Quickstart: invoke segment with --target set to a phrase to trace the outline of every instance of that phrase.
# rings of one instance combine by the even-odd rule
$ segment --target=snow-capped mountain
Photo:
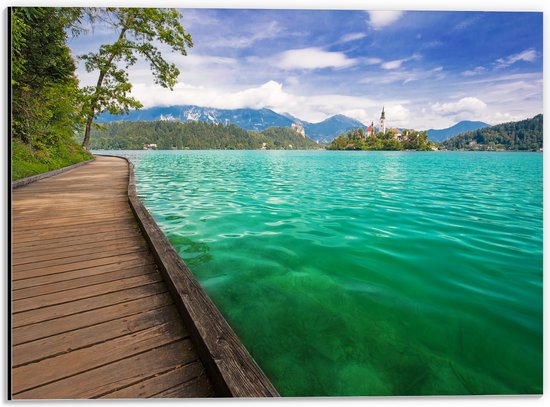
[[[280,114],[266,108],[260,109],[221,109],[188,105],[182,106],[158,107],[130,111],[128,115],[112,115],[107,113],[101,114],[97,120],[100,123],[109,123],[115,121],[142,121],[169,120],[185,122],[192,121],[202,121],[215,124],[234,124],[244,129],[261,131],[274,126],[289,127],[294,123],[303,125],[307,136],[321,142],[329,142],[340,134],[352,129],[365,126],[358,121],[342,115],[333,116],[319,123],[309,123],[286,113]]]

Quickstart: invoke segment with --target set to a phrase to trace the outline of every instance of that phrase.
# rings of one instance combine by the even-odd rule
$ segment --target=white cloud
[[[532,49],[528,49],[516,54],[509,55],[508,57],[504,58],[497,59],[496,64],[496,68],[504,68],[509,66],[515,63],[520,61],[529,62],[534,62],[537,57],[537,52]]]
[[[369,17],[369,24],[372,28],[376,29],[380,29],[393,23],[400,19],[403,15],[405,11],[368,11]]]
[[[214,48],[235,48],[240,49],[249,47],[259,41],[277,37],[283,30],[277,21],[272,21],[263,25],[254,27],[250,34],[238,36],[227,34],[220,37],[214,37],[213,40],[208,43],[208,46]]]
[[[385,108],[387,120],[389,124],[393,126],[400,124],[406,124],[410,118],[410,111],[401,104],[395,105],[390,105]]]
[[[442,103],[436,103],[431,106],[433,111],[439,114],[447,116],[463,114],[468,113],[479,113],[479,111],[483,110],[487,107],[486,103],[479,99],[475,97],[464,97],[456,102]]]
[[[367,36],[366,35],[365,33],[357,32],[355,33],[351,33],[343,36],[340,40],[341,43],[344,43],[353,41],[361,39]]]
[[[374,57],[366,57],[361,60],[361,61],[366,64],[369,65],[375,65],[380,64],[384,61],[382,59]]]
[[[390,70],[396,69],[400,68],[403,63],[406,62],[413,60],[417,60],[421,58],[421,55],[416,53],[411,56],[406,58],[405,58],[389,61],[382,63],[381,66],[383,69]]]
[[[285,51],[279,54],[275,58],[275,63],[278,67],[286,70],[299,69],[344,68],[354,65],[358,62],[357,60],[348,58],[344,53],[338,52],[333,52],[325,51],[320,48],[307,48],[303,49],[297,49]]]
[[[271,80],[259,86],[240,89],[229,89],[212,86],[207,87],[199,86],[194,86],[180,82],[174,87],[174,91],[170,92],[156,85],[136,84],[132,90],[132,95],[138,98],[143,103],[145,108],[157,106],[183,105],[187,104],[225,109],[248,108],[269,108],[280,113],[287,112],[299,118],[312,122],[318,122],[336,114],[345,114],[364,122],[375,120],[380,116],[381,101],[364,97],[332,94],[322,94],[298,95],[286,91],[281,83]],[[392,112],[392,123],[399,125],[398,120],[402,120],[407,116],[408,112],[403,106],[408,100],[385,100],[386,112]]]
[[[487,70],[485,67],[481,66],[477,66],[477,67],[471,70],[467,70],[463,72],[462,71],[462,75],[467,77],[479,75],[483,73]]]
[[[407,59],[398,59],[400,60],[395,60],[386,62],[381,65],[384,69],[388,70],[400,68],[403,62],[407,61]]]

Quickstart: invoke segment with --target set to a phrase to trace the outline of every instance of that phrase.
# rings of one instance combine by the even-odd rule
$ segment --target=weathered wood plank
[[[132,244],[136,245],[144,243],[142,236],[137,234],[131,235],[126,234],[116,238],[105,241],[98,241],[90,240],[88,244],[83,245],[79,243],[75,245],[58,245],[54,246],[50,245],[42,245],[36,248],[29,250],[19,251],[12,254],[12,264],[16,264],[16,262],[24,261],[29,258],[41,257],[45,260],[49,259],[48,254],[52,258],[56,256],[63,257],[68,254],[66,253],[72,254],[87,250],[88,253],[103,251],[108,248],[113,247],[117,248],[126,246]]]
[[[45,359],[39,362],[12,369],[12,382],[14,394],[56,381],[67,378],[97,367],[131,357],[135,355],[154,348],[174,342],[185,337],[185,333],[181,324],[171,321],[171,322],[163,324],[86,348],[67,353],[53,358]]]
[[[113,272],[91,275],[70,280],[66,280],[55,283],[51,283],[15,290],[12,291],[12,300],[18,300],[26,298],[30,298],[40,296],[46,294],[57,293],[76,288],[92,286],[98,284],[104,283],[156,272],[156,265],[152,264],[144,267],[136,267],[127,269],[117,270]]]
[[[121,228],[113,232],[98,232],[79,235],[81,236],[67,236],[55,238],[34,240],[25,242],[17,241],[17,244],[12,247],[12,253],[16,254],[23,253],[38,249],[46,250],[50,247],[54,248],[59,247],[70,247],[74,246],[92,244],[95,242],[102,242],[114,239],[122,238],[125,236],[141,236],[141,234],[136,228],[132,227],[127,229]]]
[[[97,398],[112,392],[135,384],[159,374],[174,369],[177,365],[194,362],[198,357],[190,340],[187,339],[173,343],[94,369],[84,372],[74,376],[38,387],[32,390],[14,394],[15,399],[42,399],[46,398],[53,399],[65,398],[70,399]]]
[[[12,306],[12,313],[15,314],[27,311],[44,308],[59,304],[64,304],[105,294],[132,288],[152,284],[163,280],[158,272],[154,272],[148,274],[136,276],[109,282],[52,293],[13,301]]]
[[[174,369],[138,383],[110,393],[103,395],[102,398],[149,398],[154,396],[175,386],[181,385],[195,378],[205,374],[204,366],[200,362],[196,361],[186,365],[177,365]],[[204,394],[204,389],[201,389],[201,394]]]
[[[12,280],[12,289],[16,290],[47,284],[51,284],[59,282],[71,280],[88,276],[92,276],[102,274],[113,272],[130,268],[141,267],[145,267],[154,264],[154,259],[147,257],[136,257],[135,259],[94,267],[41,276],[33,277],[25,279]]]
[[[13,367],[18,367],[32,362],[36,362],[87,347],[143,330],[178,319],[177,309],[172,305],[162,307],[95,325],[83,328],[14,346],[12,355]]]
[[[21,266],[33,263],[40,263],[41,268],[48,265],[63,264],[62,261],[67,260],[68,263],[71,258],[78,258],[79,261],[87,258],[97,258],[106,254],[123,254],[128,252],[128,250],[141,250],[149,248],[143,240],[135,239],[123,239],[113,242],[94,245],[87,247],[71,248],[73,249],[60,248],[56,250],[46,251],[22,258],[14,257],[12,260],[12,265],[17,266]]]
[[[65,173],[74,169],[80,167],[93,161],[95,158],[81,162],[59,169],[40,174],[25,178],[12,182],[11,189],[15,189],[34,182],[38,182],[43,179],[57,175],[63,173]]]
[[[150,296],[140,297],[127,301],[104,307],[51,320],[42,321],[20,327],[13,329],[12,341],[13,345],[17,345],[33,341],[51,336],[82,329],[121,318],[141,313],[171,304],[173,301],[171,295],[165,291]]]
[[[89,252],[84,248],[78,251],[76,249],[73,256],[62,256],[49,259],[42,257],[32,257],[21,263],[13,264],[13,270],[16,272],[47,268],[53,266],[61,266],[67,264],[78,262],[82,262],[90,260],[98,260],[107,257],[111,257],[134,253],[138,253],[144,251],[148,252],[148,245],[144,242],[127,244],[116,247],[112,245],[103,250]]]
[[[82,261],[74,261],[70,263],[58,265],[54,265],[40,268],[28,269],[20,269],[21,266],[14,266],[12,271],[13,281],[18,280],[62,273],[75,270],[79,270],[112,264],[117,264],[121,267],[123,262],[131,260],[143,259],[143,254],[148,252],[145,249],[140,251],[135,251],[125,254],[98,258]]]
[[[190,398],[205,397],[214,397],[214,391],[210,381],[206,375],[202,375],[192,380],[177,385],[169,389],[167,389],[156,394],[152,397],[161,398],[179,398],[186,397]],[[210,394],[210,396],[206,396],[203,394]]]
[[[55,305],[44,308],[17,313],[12,315],[12,326],[17,327],[80,313],[92,309],[99,309],[107,306],[125,302],[136,298],[148,296],[165,291],[165,287],[163,283],[152,283],[154,284],[144,285],[124,290],[75,301],[70,304]]]
[[[112,219],[103,219],[93,222],[77,224],[63,225],[46,225],[33,227],[35,226],[31,224],[25,225],[19,225],[12,235],[15,237],[26,237],[29,232],[30,232],[34,235],[57,237],[55,236],[67,236],[84,232],[88,229],[92,231],[101,230],[116,230],[118,225],[127,226],[131,226],[135,225],[134,220],[122,218],[123,219],[119,219],[114,223]]]

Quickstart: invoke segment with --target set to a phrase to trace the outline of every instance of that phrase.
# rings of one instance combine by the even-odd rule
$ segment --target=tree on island
[[[88,149],[92,124],[99,114],[107,111],[112,114],[126,113],[133,108],[141,108],[142,104],[136,99],[130,96],[132,86],[128,78],[127,69],[138,61],[138,57],[142,57],[149,62],[156,83],[172,90],[180,73],[176,65],[165,60],[160,51],[152,42],[157,41],[168,46],[175,52],[186,55],[186,49],[193,46],[191,35],[186,33],[180,22],[181,14],[175,9],[143,8],[106,8],[93,11],[91,18],[110,26],[118,35],[113,44],[102,44],[97,52],[91,52],[81,57],[88,72],[99,71],[96,86],[90,86],[82,88],[82,113],[85,123],[85,132],[82,146]]]
[[[367,134],[361,128],[350,130],[334,139],[328,149],[335,150],[411,150],[424,151],[431,150],[435,147],[434,143],[428,141],[426,132],[422,132],[414,130],[405,129],[397,135],[392,129],[382,132]]]

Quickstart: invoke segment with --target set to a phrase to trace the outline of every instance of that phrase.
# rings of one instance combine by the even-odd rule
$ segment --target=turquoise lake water
[[[283,396],[478,394],[542,393],[542,236],[542,153],[429,152],[223,151],[118,152],[135,162],[139,196],[264,371]]]

